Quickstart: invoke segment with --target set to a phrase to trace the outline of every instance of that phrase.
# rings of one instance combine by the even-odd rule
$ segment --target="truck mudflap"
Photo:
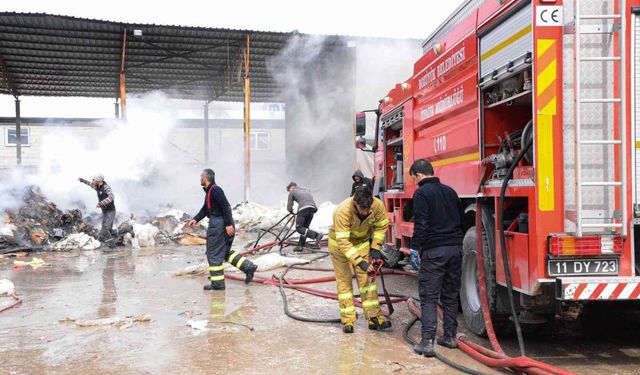
[[[564,301],[585,301],[608,300],[640,300],[640,277],[560,277],[556,279],[556,299]]]

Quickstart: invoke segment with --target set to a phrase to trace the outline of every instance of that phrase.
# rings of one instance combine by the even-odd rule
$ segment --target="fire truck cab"
[[[639,256],[635,236],[639,233],[640,153],[640,117],[636,117],[636,106],[640,104],[635,88],[640,81],[636,63],[640,63],[640,0],[466,0],[423,44],[423,55],[414,65],[413,76],[389,90],[375,110],[376,121],[373,144],[376,187],[386,206],[390,222],[385,252],[410,252],[412,231],[412,197],[416,187],[408,172],[413,161],[424,158],[433,164],[436,176],[456,190],[466,208],[461,302],[467,326],[478,335],[485,333],[478,279],[478,254],[485,274],[488,307],[497,328],[509,326],[508,286],[512,287],[517,312],[522,323],[537,324],[552,319],[564,301],[640,300]],[[356,136],[364,136],[365,114],[356,114]],[[359,149],[366,146],[362,139],[358,139]]]

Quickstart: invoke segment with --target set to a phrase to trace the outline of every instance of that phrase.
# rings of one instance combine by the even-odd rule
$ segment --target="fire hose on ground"
[[[13,300],[13,302],[6,306],[0,308],[0,313],[8,310],[22,303],[22,300],[14,293],[13,293],[9,295]]]
[[[574,373],[524,356],[510,357],[505,354],[498,341],[494,331],[488,305],[486,293],[486,276],[484,272],[484,260],[481,250],[478,254],[478,276],[482,308],[488,337],[494,350],[489,349],[471,341],[464,336],[458,337],[456,341],[460,350],[475,360],[489,367],[506,369],[516,372],[522,372],[535,375],[546,374],[568,375]],[[278,287],[282,298],[285,314],[293,319],[306,322],[329,323],[340,323],[338,318],[312,318],[295,315],[289,309],[285,289],[293,289],[305,293],[329,299],[337,300],[337,294],[313,288],[305,287],[300,285],[322,283],[335,281],[335,276],[304,279],[285,279],[286,274],[292,269],[297,269],[310,271],[333,272],[331,268],[305,266],[288,266],[285,271],[276,277],[268,278],[254,278],[254,282]],[[409,311],[416,317],[404,328],[404,338],[410,345],[414,343],[409,334],[410,330],[420,318],[420,309],[411,301],[409,296],[390,294],[391,299],[380,303],[390,305],[408,300]],[[462,372],[470,374],[481,374],[481,372],[467,368],[451,361],[436,352],[438,360]],[[243,255],[278,246],[282,246],[284,241],[275,241],[243,252]],[[393,270],[381,270],[379,275],[398,275],[415,277],[416,275],[408,272]],[[311,259],[310,264],[328,256],[328,252],[322,255]],[[229,279],[241,281],[242,277],[234,275],[227,275]],[[360,301],[353,301],[356,306],[361,307]],[[389,314],[383,310],[384,316]],[[443,313],[439,309],[439,314]]]

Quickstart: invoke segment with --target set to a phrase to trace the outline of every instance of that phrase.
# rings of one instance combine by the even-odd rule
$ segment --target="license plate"
[[[552,259],[548,261],[548,275],[553,276],[591,275],[618,275],[619,271],[619,259],[590,259],[568,260],[556,260]]]

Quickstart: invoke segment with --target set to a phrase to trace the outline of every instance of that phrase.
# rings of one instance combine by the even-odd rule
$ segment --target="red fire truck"
[[[412,196],[417,186],[407,173],[413,161],[422,158],[432,161],[437,177],[457,191],[466,208],[461,302],[467,326],[477,334],[485,333],[478,282],[478,253],[484,258],[488,305],[495,324],[509,326],[509,286],[520,322],[533,324],[550,320],[566,301],[640,300],[639,254],[634,236],[638,234],[640,159],[640,111],[640,94],[636,95],[635,84],[640,85],[640,71],[635,64],[640,61],[640,0],[466,0],[423,44],[423,55],[414,65],[413,76],[391,89],[374,111],[376,120],[373,144],[376,190],[384,200],[391,223],[384,251],[409,253],[412,233]],[[363,148],[367,117],[362,111],[356,115],[357,146]]]

